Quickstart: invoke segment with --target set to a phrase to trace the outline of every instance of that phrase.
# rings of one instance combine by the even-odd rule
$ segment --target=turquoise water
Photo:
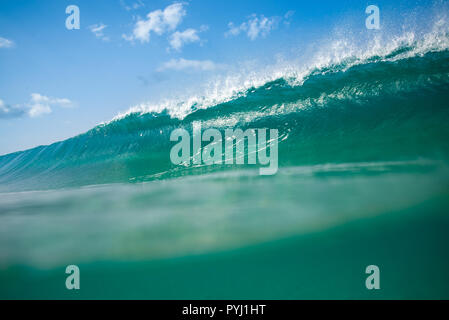
[[[357,298],[367,299],[386,298],[449,298],[448,210],[449,206],[449,50],[434,46],[424,50],[416,43],[398,48],[386,54],[362,59],[353,57],[325,67],[312,68],[302,77],[289,75],[244,90],[230,98],[211,106],[193,105],[183,117],[173,117],[170,111],[129,114],[66,141],[0,157],[0,298],[149,298],[158,299],[243,298],[266,299]],[[273,176],[259,176],[258,165],[175,166],[170,161],[170,134],[176,127],[191,131],[193,121],[201,121],[204,128],[270,128],[279,130],[279,172]],[[76,292],[65,290],[65,266],[76,263],[81,269],[81,290]],[[365,289],[365,266],[377,264],[381,271],[381,290],[372,292]]]

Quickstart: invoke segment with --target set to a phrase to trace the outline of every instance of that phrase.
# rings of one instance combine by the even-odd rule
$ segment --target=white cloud
[[[109,39],[109,37],[105,36],[103,32],[104,29],[108,27],[102,23],[98,24],[95,24],[88,27],[89,30],[98,38],[104,41],[108,41]]]
[[[128,5],[126,0],[121,0],[120,3],[127,11],[139,9],[140,7],[144,7],[145,6],[143,2],[141,0],[137,0],[137,1],[132,3]]]
[[[72,103],[69,99],[63,98],[53,98],[42,95],[38,93],[32,93],[30,102],[26,105],[28,109],[28,115],[31,117],[35,117],[40,115],[47,114],[52,112],[52,107],[71,107]]]
[[[134,37],[131,35],[122,34],[122,38],[127,41],[132,42],[134,41]]]
[[[3,100],[0,99],[0,112],[6,112],[8,111],[7,107],[3,101]]]
[[[107,28],[107,25],[102,24],[104,23],[98,23],[100,24],[95,24],[88,27],[89,30],[98,38],[104,41],[108,41],[109,39],[109,37],[105,36],[103,31]]]
[[[42,115],[51,113],[53,107],[72,107],[73,103],[69,99],[63,98],[54,98],[45,96],[38,93],[32,93],[29,102],[23,104],[11,106],[12,105],[7,105],[0,99],[0,118],[6,118],[19,117],[24,115],[28,115],[30,117],[36,117]]]
[[[215,70],[218,66],[213,62],[209,60],[189,60],[182,58],[178,59],[172,59],[164,63],[158,71],[170,70],[181,71],[191,69],[189,70],[211,71]]]
[[[151,32],[161,35],[166,32],[175,30],[182,20],[182,19],[186,14],[183,3],[175,3],[168,6],[163,10],[156,10],[148,13],[146,19],[137,21],[134,27],[133,34],[129,36],[123,35],[123,39],[130,41],[138,40],[142,43],[149,42]]]
[[[269,18],[262,15],[258,16],[254,14],[249,17],[248,21],[246,21],[237,26],[231,21],[228,25],[229,30],[225,34],[226,37],[239,35],[241,33],[245,33],[249,39],[254,40],[260,37],[266,37],[272,30],[276,28],[278,23],[280,19],[279,17],[273,17]],[[284,18],[286,19],[290,18],[293,13],[289,11]]]
[[[12,111],[12,110],[11,106],[5,104],[3,100],[0,99],[0,118],[6,117],[10,115]]]
[[[11,40],[1,37],[0,38],[0,48],[10,48],[14,46],[14,42]]]
[[[0,119],[5,118],[14,118],[19,117],[25,114],[25,109],[24,111],[23,106],[17,106],[7,105],[4,101],[0,99]]]
[[[179,51],[184,44],[196,42],[200,41],[200,38],[197,30],[190,28],[182,32],[177,31],[172,34],[171,37],[170,42],[170,46],[174,49]]]
[[[102,34],[102,30],[104,30],[107,26],[101,23],[99,24],[92,25],[88,28],[96,35],[97,35],[97,36]]]

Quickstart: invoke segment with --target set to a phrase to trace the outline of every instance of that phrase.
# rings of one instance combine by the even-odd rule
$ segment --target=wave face
[[[0,157],[0,191],[48,189],[86,185],[159,179],[197,174],[206,172],[235,170],[243,166],[178,167],[171,164],[169,157],[170,150],[174,143],[169,140],[170,132],[180,126],[192,132],[192,122],[201,121],[204,129],[211,127],[223,129],[230,128],[265,128],[278,129],[280,138],[279,153],[279,167],[307,165],[386,161],[406,161],[427,160],[448,162],[449,156],[449,50],[419,51],[416,45],[399,47],[385,55],[361,59],[349,58],[339,63],[313,69],[300,79],[294,76],[285,76],[256,87],[249,88],[223,102],[200,109],[194,104],[183,118],[172,117],[168,109],[161,112],[131,113],[95,128],[86,133],[62,142]]]

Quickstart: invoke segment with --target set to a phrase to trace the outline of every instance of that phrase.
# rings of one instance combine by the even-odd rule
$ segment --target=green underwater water
[[[406,173],[396,173],[384,167],[368,172],[351,173],[333,172],[328,168],[326,172],[281,171],[274,177],[260,178],[257,173],[231,176],[212,176],[197,178],[182,178],[165,182],[155,181],[140,185],[114,185],[90,188],[2,195],[1,253],[0,298],[45,298],[206,299],[298,299],[383,298],[394,299],[449,298],[448,277],[449,216],[448,171],[433,165],[399,165]],[[365,289],[365,267],[371,264],[379,265],[381,272],[381,290],[373,292]],[[77,264],[81,271],[81,290],[76,292],[65,289],[65,266]]]
[[[181,119],[171,117],[168,111],[160,113],[133,113],[66,141],[0,157],[0,298],[69,299],[133,298],[138,299],[404,299],[449,299],[449,232],[449,52],[441,49],[413,55],[415,48],[406,47],[385,57],[373,57],[359,63],[347,62],[311,71],[301,82],[285,77],[245,91],[229,100],[207,108],[192,106],[191,112]],[[279,130],[279,172],[272,176],[260,176],[256,165],[175,166],[170,161],[170,132],[177,127],[190,130],[194,121],[201,121],[204,128],[270,128]],[[70,291],[65,288],[65,266],[77,264],[81,271],[81,291]],[[365,268],[372,264],[379,266],[381,274],[381,290],[367,290]]]

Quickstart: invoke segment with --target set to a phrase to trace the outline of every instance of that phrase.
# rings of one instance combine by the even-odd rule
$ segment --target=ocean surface
[[[349,56],[336,62],[313,66],[301,73],[289,73],[256,86],[250,86],[214,103],[192,103],[180,113],[177,105],[159,110],[135,110],[68,140],[0,157],[0,298],[67,299],[133,298],[138,299],[343,299],[412,299],[449,299],[449,35],[442,34],[424,40],[398,44],[391,49],[361,57]],[[279,171],[274,176],[260,176],[258,165],[173,165],[170,160],[170,133],[178,127],[190,131],[195,120],[206,128],[267,128],[279,130]],[[65,288],[65,267],[74,264],[81,269],[81,290],[71,292]],[[373,264],[380,267],[381,290],[367,290],[365,268]]]

